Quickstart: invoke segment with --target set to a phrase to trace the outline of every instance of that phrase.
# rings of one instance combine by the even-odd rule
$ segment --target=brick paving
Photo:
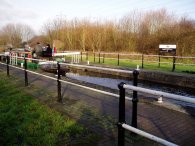
[[[96,145],[117,145],[117,129],[116,124],[118,117],[118,98],[113,97],[94,92],[88,90],[65,84],[62,84],[63,104],[57,103],[55,98],[57,94],[56,93],[56,82],[44,78],[29,74],[29,84],[30,82],[29,92],[34,96],[39,96],[41,101],[63,113],[68,114],[75,119],[80,123],[92,129],[99,134],[106,136]],[[156,105],[148,103],[142,102],[138,102],[138,128],[155,135],[170,141],[179,145],[186,146],[195,146],[195,117],[188,114],[172,110]],[[126,117],[127,124],[131,124],[131,115],[132,109],[131,101],[126,101]],[[126,143],[126,145],[159,145],[143,139],[143,142],[138,141],[137,143]],[[22,78],[23,71],[17,71],[13,68],[9,73],[21,78]],[[0,69],[2,72],[2,67],[0,64]]]

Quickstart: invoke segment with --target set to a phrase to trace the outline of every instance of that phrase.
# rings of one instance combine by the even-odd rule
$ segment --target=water
[[[125,79],[117,79],[105,77],[100,77],[88,75],[82,75],[78,73],[74,73],[70,72],[65,75],[69,78],[78,80],[99,85],[113,89],[118,89],[118,84],[122,82],[132,85],[133,84],[131,80]],[[138,83],[139,88],[140,87],[142,87],[150,89],[154,89],[158,91],[162,91],[174,94],[186,96],[190,97],[195,98],[195,93],[193,93],[193,91],[189,89],[185,89],[180,87],[176,87],[165,85],[150,82],[142,81]]]

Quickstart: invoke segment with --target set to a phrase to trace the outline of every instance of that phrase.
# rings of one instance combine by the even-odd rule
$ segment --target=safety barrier
[[[0,63],[7,66],[7,75],[10,76],[9,67],[17,68],[16,69],[24,70],[25,83],[25,87],[29,85],[28,80],[28,73],[36,74],[37,75],[50,79],[57,81],[57,91],[58,95],[57,98],[58,102],[62,102],[61,85],[61,83],[69,84],[75,86],[89,90],[107,95],[119,98],[119,120],[117,124],[118,128],[118,145],[120,146],[124,146],[125,136],[125,129],[128,130],[152,140],[160,143],[164,145],[175,146],[177,145],[175,144],[170,142],[150,134],[141,130],[137,129],[137,105],[138,101],[137,92],[141,92],[145,93],[159,96],[183,101],[193,103],[195,103],[195,99],[191,98],[186,98],[188,97],[176,95],[164,92],[147,89],[145,88],[137,87],[138,81],[138,77],[139,73],[138,70],[130,71],[121,70],[106,68],[88,66],[84,66],[86,67],[111,71],[119,71],[133,74],[133,85],[126,85],[125,83],[121,83],[118,85],[119,89],[119,95],[112,93],[85,86],[70,82],[61,79],[61,73],[60,75],[61,70],[60,65],[63,64],[68,65],[70,64],[61,63],[57,62],[57,78],[38,73],[27,69],[27,60],[32,59],[30,60],[42,61],[46,61],[44,60],[35,59],[29,58],[22,58],[20,59],[24,59],[24,68],[22,68],[15,66],[9,64],[10,59],[9,56],[6,56],[6,64],[1,62]],[[127,125],[125,122],[125,99],[133,101],[132,102],[132,120],[131,126]],[[133,98],[127,97],[125,95],[125,89],[133,90]],[[81,65],[74,65],[72,66],[77,66],[82,67]]]
[[[80,52],[65,52],[63,53],[54,53],[53,55],[54,57],[59,56],[65,56],[63,57],[67,56],[71,56],[71,63],[79,63],[80,61]],[[65,58],[64,57],[64,59],[65,59]]]
[[[7,75],[9,76],[10,74],[9,67],[12,67],[17,69],[22,70],[24,71],[24,75],[25,81],[24,79],[25,85],[26,86],[30,85],[29,84],[28,79],[28,73],[36,74],[37,75],[50,79],[57,81],[58,97],[57,101],[58,99],[59,103],[62,99],[61,92],[61,83],[65,83],[68,84],[82,88],[96,92],[111,96],[119,98],[119,95],[117,94],[112,93],[101,90],[100,90],[93,88],[85,86],[70,82],[63,80],[61,80],[61,74],[59,73],[61,73],[60,69],[61,71],[60,65],[64,63],[55,62],[51,61],[49,62],[57,63],[57,78],[52,77],[42,74],[32,71],[27,69],[27,60],[30,60],[42,62],[47,61],[45,60],[36,59],[28,58],[19,57],[17,58],[24,59],[24,68],[19,67],[15,66],[9,64],[9,56],[6,56],[6,64],[1,62],[0,63],[1,64],[6,65],[7,67]],[[124,98],[127,100],[131,100],[133,99],[127,96]]]
[[[153,90],[139,87],[138,88],[136,84],[132,85],[127,85],[123,82],[118,85],[120,91],[119,92],[120,97],[119,98],[119,120],[117,126],[118,124],[118,146],[124,146],[125,136],[125,129],[137,134],[138,134],[152,140],[164,145],[171,146],[176,146],[176,144],[170,142],[163,139],[150,134],[141,130],[137,129],[137,103],[138,101],[137,92],[140,92],[158,96],[171,99],[178,100],[191,103],[195,103],[195,99],[183,96],[172,94],[164,92],[158,91]],[[133,106],[132,113],[132,121],[131,126],[127,125],[125,122],[125,89],[133,90],[133,95],[132,102]],[[135,77],[134,79],[136,79]]]
[[[17,62],[18,58],[16,57],[18,57],[17,53],[13,52],[10,52],[9,57],[10,55],[10,64],[15,65],[17,65]]]

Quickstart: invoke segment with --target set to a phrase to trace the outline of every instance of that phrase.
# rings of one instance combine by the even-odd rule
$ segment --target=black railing
[[[125,129],[121,125],[126,123],[125,118],[126,117],[125,114],[125,90],[124,85],[126,84],[122,82],[118,85],[119,91],[119,120],[117,125],[118,127],[118,146],[124,146],[125,136]],[[133,91],[133,95],[132,104],[133,104],[132,109],[132,118],[131,120],[132,124],[131,122],[132,127],[138,128],[137,127],[137,104],[138,102],[137,91]],[[138,82],[138,78],[139,72],[136,70],[134,70],[133,73],[133,85],[136,86],[137,86]]]

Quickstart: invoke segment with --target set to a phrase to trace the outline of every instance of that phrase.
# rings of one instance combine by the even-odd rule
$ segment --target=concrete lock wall
[[[185,87],[190,88],[195,88],[195,75],[191,75],[182,73],[162,72],[158,71],[152,71],[140,70],[139,79],[141,80],[153,82],[164,84],[168,84],[169,85]],[[102,74],[115,76],[118,77],[133,78],[132,74],[117,72],[107,71],[103,70],[90,69],[83,67],[77,67],[69,66],[70,70],[79,70],[85,72],[91,72],[98,73]]]

